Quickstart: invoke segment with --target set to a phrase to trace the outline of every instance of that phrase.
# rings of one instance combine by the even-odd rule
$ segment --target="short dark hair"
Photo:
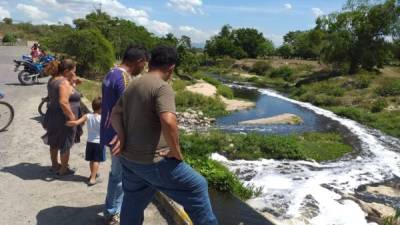
[[[144,46],[135,44],[136,45],[129,45],[126,49],[123,56],[123,63],[130,63],[136,61],[140,59],[143,59],[147,61],[149,60],[149,55],[148,51]]]
[[[102,102],[102,98],[100,97],[96,97],[92,102],[92,107],[93,111],[97,111],[101,109]]]
[[[150,67],[154,67],[158,68],[166,66],[176,65],[178,60],[178,56],[176,48],[168,46],[162,45],[155,47],[151,52],[151,58],[149,64]]]

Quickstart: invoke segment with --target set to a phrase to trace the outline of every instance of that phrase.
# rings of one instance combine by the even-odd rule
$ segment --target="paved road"
[[[71,157],[70,164],[77,169],[76,175],[64,180],[55,180],[48,170],[50,165],[48,147],[42,143],[40,137],[44,132],[39,122],[39,116],[37,110],[41,97],[46,95],[46,85],[23,86],[19,85],[16,74],[13,70],[12,60],[29,50],[25,47],[0,47],[0,90],[6,94],[5,100],[12,104],[15,109],[15,118],[8,131],[0,132],[0,224],[13,225],[35,224],[40,225],[97,225],[104,224],[101,215],[108,176],[109,161],[101,165],[101,175],[105,181],[99,184],[89,188],[85,183],[86,178],[89,174],[88,164],[83,160],[86,136],[82,138],[82,143],[75,145],[71,151]],[[154,204],[150,204],[145,213],[145,225],[162,225],[167,224],[166,220],[160,213]]]

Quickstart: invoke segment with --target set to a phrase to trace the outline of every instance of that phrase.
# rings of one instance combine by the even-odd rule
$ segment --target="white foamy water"
[[[231,161],[216,153],[210,157],[223,163],[232,171],[237,172],[244,183],[263,188],[261,196],[247,201],[251,206],[261,211],[269,212],[275,215],[279,215],[282,220],[286,219],[307,220],[302,224],[325,225],[358,225],[375,224],[366,222],[364,213],[356,203],[350,200],[342,199],[343,194],[354,193],[355,189],[361,185],[383,181],[400,175],[400,140],[387,136],[378,131],[366,127],[354,121],[340,117],[329,111],[319,108],[308,103],[300,102],[286,97],[268,89],[260,89],[260,93],[291,102],[311,110],[315,113],[327,117],[340,123],[358,137],[361,143],[361,151],[356,158],[345,158],[330,162],[322,163],[303,161],[279,160],[269,160],[263,159],[255,161],[237,160]]]

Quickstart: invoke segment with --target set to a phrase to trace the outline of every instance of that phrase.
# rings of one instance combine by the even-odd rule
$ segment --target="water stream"
[[[338,160],[320,163],[307,161],[275,160],[260,159],[255,161],[237,160],[231,161],[218,154],[213,154],[212,158],[221,162],[237,174],[246,184],[250,184],[263,189],[261,196],[249,200],[248,203],[254,208],[261,212],[267,212],[280,218],[283,225],[288,218],[295,224],[336,225],[360,225],[369,224],[365,219],[365,214],[355,202],[342,198],[347,194],[352,194],[356,188],[361,185],[385,181],[400,175],[400,140],[386,135],[376,130],[368,128],[354,121],[339,117],[331,112],[309,104],[291,99],[271,90],[246,87],[254,91],[257,104],[255,109],[238,112],[231,115],[217,120],[217,125],[222,129],[234,132],[250,132],[255,131],[265,133],[278,133],[282,134],[297,133],[307,131],[339,131],[346,137],[346,141],[354,146],[357,154],[350,154]],[[297,114],[304,119],[305,123],[297,126],[282,125],[274,126],[240,126],[236,123],[243,120],[253,119],[271,116],[287,112]],[[237,88],[245,87],[233,85]]]

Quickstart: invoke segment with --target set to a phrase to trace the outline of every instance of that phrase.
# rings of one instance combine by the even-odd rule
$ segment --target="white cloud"
[[[286,9],[291,10],[293,8],[291,4],[290,3],[286,3],[285,5],[284,3],[284,6]]]
[[[318,17],[324,14],[324,12],[319,8],[313,8],[311,9],[313,13],[316,17]]]
[[[6,17],[10,17],[10,15],[9,11],[5,9],[1,6],[0,7],[0,20],[2,20]]]
[[[57,12],[62,9],[68,15],[62,15],[62,18],[57,18],[53,21],[58,21],[62,23],[72,24],[73,19],[81,18],[91,12],[96,8],[101,8],[101,10],[112,16],[126,19],[131,20],[138,24],[143,26],[155,33],[163,35],[167,33],[172,31],[172,26],[167,23],[151,19],[147,12],[145,10],[128,7],[121,3],[120,0],[33,0],[33,2],[41,6],[46,7],[47,10],[51,11],[50,14],[57,16]],[[47,23],[50,21],[44,19],[48,18],[48,16],[41,18],[41,22]],[[29,17],[33,16],[33,15],[37,13],[31,13]],[[32,6],[36,8],[38,7]]]
[[[180,35],[184,35],[189,36],[194,43],[203,43],[213,35],[214,35],[219,31],[211,32],[206,32],[196,28],[189,26],[180,26],[177,32]]]
[[[64,17],[58,21],[62,24],[66,24],[73,25],[73,18],[68,16],[66,16]]]
[[[190,12],[194,14],[204,14],[204,13],[200,8],[202,5],[202,0],[170,0],[167,2],[167,6],[170,8],[175,9],[181,11]]]
[[[58,0],[33,0],[33,2],[34,2],[41,5],[48,7],[60,8],[61,6],[61,4],[56,1]]]
[[[161,22],[156,20],[152,20],[148,22],[147,27],[148,27],[150,31],[164,35],[171,32],[173,28],[172,27],[172,26],[165,22]]]
[[[21,11],[36,23],[38,22],[42,22],[44,19],[48,18],[48,14],[44,11],[35,6],[24,4],[17,4],[17,6],[16,8]]]
[[[264,36],[269,39],[273,42],[275,47],[279,46],[283,44],[283,35],[277,34],[268,34]]]

